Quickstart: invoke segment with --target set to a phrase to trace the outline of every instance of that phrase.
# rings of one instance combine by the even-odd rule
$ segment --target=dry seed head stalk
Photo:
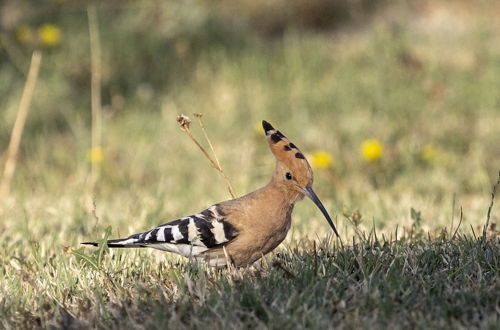
[[[15,171],[18,153],[24,128],[37,80],[41,62],[42,55],[40,51],[34,51],[32,57],[28,73],[20,101],[14,126],[11,133],[10,140],[6,154],[5,165],[1,182],[0,183],[0,200],[6,198],[10,193],[11,184]]]
[[[190,118],[182,114],[181,114],[177,116],[177,121],[180,125],[181,127],[184,131],[188,131],[190,126],[191,121]]]
[[[226,183],[230,194],[232,198],[235,198],[235,194],[229,179],[224,172],[220,164],[212,144],[207,134],[201,119],[203,114],[199,113],[194,113],[194,116],[197,118],[198,122],[209,145],[215,160],[211,157],[205,149],[196,139],[192,134],[190,130],[190,126],[191,122],[190,118],[185,115],[181,114],[177,116],[177,121],[189,137],[202,152],[205,156],[210,162],[212,167],[216,169],[222,176]]]
[[[491,216],[491,212],[493,208],[496,194],[496,190],[497,188],[500,184],[500,172],[499,170],[496,183],[493,186],[491,194],[491,201],[489,207],[488,206],[487,217],[486,222],[483,228],[482,239],[483,242],[487,241],[486,240],[486,236],[490,221]]]
[[[90,154],[91,162],[90,176],[87,185],[87,190],[89,197],[94,191],[95,187],[99,180],[101,172],[102,144],[103,125],[102,124],[103,119],[102,114],[102,70],[101,47],[99,30],[97,9],[96,5],[90,5],[87,10],[90,46],[91,94],[91,156]]]

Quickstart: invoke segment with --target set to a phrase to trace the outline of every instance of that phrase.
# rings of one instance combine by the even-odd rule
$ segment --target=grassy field
[[[6,150],[33,48],[42,49],[42,66],[26,126],[10,196],[0,201],[0,328],[255,328],[497,328],[500,321],[500,240],[496,226],[500,219],[497,204],[491,210],[490,226],[482,237],[492,189],[500,169],[500,27],[495,15],[499,8],[495,1],[483,1],[474,6],[461,1],[389,7],[374,14],[367,23],[353,22],[331,31],[292,26],[277,34],[256,29],[251,18],[241,23],[230,9],[210,10],[205,2],[127,2],[121,7],[115,4],[98,8],[103,68],[103,148],[91,153],[90,58],[86,7],[72,2],[53,2],[40,11],[32,10],[9,28],[2,25],[0,49],[0,150]],[[252,269],[213,270],[158,251],[111,251],[79,247],[79,242],[136,233],[178,217],[192,214],[229,197],[225,184],[176,123],[177,114],[201,113],[222,165],[239,196],[267,184],[275,165],[259,126],[262,119],[268,120],[300,147],[315,167],[315,189],[338,226],[342,241],[335,239],[320,212],[307,200],[296,205],[290,233],[283,245]],[[93,192],[87,192],[91,161],[102,170]],[[57,29],[59,40],[41,33],[47,24]],[[193,133],[203,141],[200,129],[193,123]],[[2,167],[7,156],[0,154]]]

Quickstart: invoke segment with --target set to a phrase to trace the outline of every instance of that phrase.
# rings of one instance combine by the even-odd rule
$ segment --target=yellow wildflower
[[[265,135],[265,133],[261,123],[259,123],[261,122],[257,123],[255,127],[255,131],[258,135],[263,136]]]
[[[39,38],[41,42],[45,45],[50,46],[55,46],[59,44],[61,40],[61,32],[59,28],[51,24],[45,24],[39,28],[38,31]]]
[[[316,151],[315,151],[310,155],[311,165],[314,168],[330,168],[333,166],[334,162],[333,156],[329,153],[325,151],[318,150]]]
[[[27,25],[20,25],[16,30],[16,37],[19,42],[25,44],[32,42],[33,38],[33,32],[31,28]]]
[[[103,160],[103,149],[100,147],[96,147],[88,150],[87,154],[87,158],[89,162],[94,163],[101,163]]]
[[[361,147],[361,153],[364,159],[370,161],[374,161],[379,160],[382,156],[383,150],[383,146],[380,141],[379,141],[375,139],[369,139],[364,141]]]
[[[349,208],[345,206],[343,206],[342,209],[342,213],[345,217],[349,217],[351,213]]]
[[[428,145],[423,146],[421,150],[420,151],[420,158],[425,161],[428,162],[433,162],[436,158],[438,155],[439,151],[437,147],[435,145],[431,144],[426,144]]]

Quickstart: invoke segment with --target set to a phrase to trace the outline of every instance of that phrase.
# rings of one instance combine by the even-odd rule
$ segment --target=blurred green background
[[[175,116],[200,111],[222,165],[240,196],[265,184],[270,179],[275,163],[259,127],[262,118],[271,122],[301,148],[315,168],[316,190],[339,224],[341,234],[352,233],[352,221],[363,228],[392,232],[397,225],[409,230],[416,219],[411,217],[411,207],[422,213],[419,222],[426,232],[457,224],[460,205],[464,211],[464,231],[484,224],[491,186],[500,168],[500,5],[498,1],[370,1],[366,0],[216,1],[116,1],[96,2],[102,55],[103,144],[97,155],[91,149],[90,52],[87,9],[93,2],[68,0],[19,1],[5,0],[0,3],[0,150],[6,150],[33,49],[40,49],[43,54],[41,70],[26,125],[10,199],[1,202],[6,205],[0,227],[14,242],[17,237],[52,235],[46,244],[69,245],[99,234],[108,225],[113,225],[114,233],[124,235],[197,211],[229,197],[223,181],[179,128]],[[310,202],[297,205],[292,234],[324,235],[329,228]],[[92,196],[99,220],[96,224],[87,203],[82,201],[92,160],[103,169]],[[202,139],[199,128],[193,123],[193,133]],[[2,167],[6,154],[0,156]]]

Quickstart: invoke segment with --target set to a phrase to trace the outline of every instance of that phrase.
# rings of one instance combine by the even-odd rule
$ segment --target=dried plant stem
[[[94,4],[87,8],[90,43],[91,63],[91,113],[92,117],[91,136],[91,152],[100,152],[102,137],[102,119],[101,96],[101,86],[102,72],[101,55],[99,31],[98,27],[97,10],[95,4]],[[100,174],[100,162],[91,160],[91,173],[88,187],[90,191],[93,191]]]
[[[204,136],[208,143],[213,155],[218,168],[221,168],[220,163],[217,156],[213,146],[210,139],[209,138],[204,126],[201,118],[202,116],[201,114],[197,113],[195,114],[194,114],[203,132]]]
[[[42,56],[40,51],[34,51],[32,56],[27,78],[23,91],[18,110],[14,126],[12,131],[7,153],[3,176],[0,185],[0,199],[6,197],[10,194],[10,186],[15,170],[17,157],[25,123],[27,118],[29,107],[31,103],[33,93],[37,80]]]
[[[195,114],[195,116],[198,120],[203,131],[205,136],[214,156],[215,160],[211,157],[205,149],[196,139],[192,134],[189,127],[191,122],[187,116],[181,115],[178,116],[177,119],[181,127],[195,144],[202,152],[205,156],[210,162],[212,167],[218,171],[222,176],[226,182],[230,195],[235,199],[235,194],[229,179],[221,167],[217,157],[214,150],[213,146],[205,130],[201,120],[201,114]]]
[[[500,186],[500,172],[499,170],[497,181],[493,186],[491,196],[491,200],[487,213],[487,217],[486,222],[484,226],[482,236],[482,240],[483,242],[486,241],[486,234],[488,229],[491,216],[491,212],[493,208],[495,196],[496,194],[496,190],[498,186],[499,184]]]
[[[202,115],[198,113],[194,114],[203,132],[205,138],[211,150],[215,160],[216,167],[215,167],[220,173],[223,177],[226,182],[229,191],[233,199],[235,196],[230,180],[222,169],[214,148],[213,145],[210,140],[203,124],[202,119],[201,120]]]
[[[229,192],[233,199],[234,197],[235,199],[235,195],[229,179],[224,172],[217,162],[213,160],[211,156],[209,155],[205,149],[196,139],[192,134],[189,128],[183,130],[188,134],[190,138],[202,152],[210,162],[213,168],[217,170],[223,177],[226,182],[228,189]]]
[[[458,230],[459,230],[463,220],[463,211],[461,206],[460,208],[460,216],[458,225],[453,234],[451,240],[454,240],[458,232]]]

